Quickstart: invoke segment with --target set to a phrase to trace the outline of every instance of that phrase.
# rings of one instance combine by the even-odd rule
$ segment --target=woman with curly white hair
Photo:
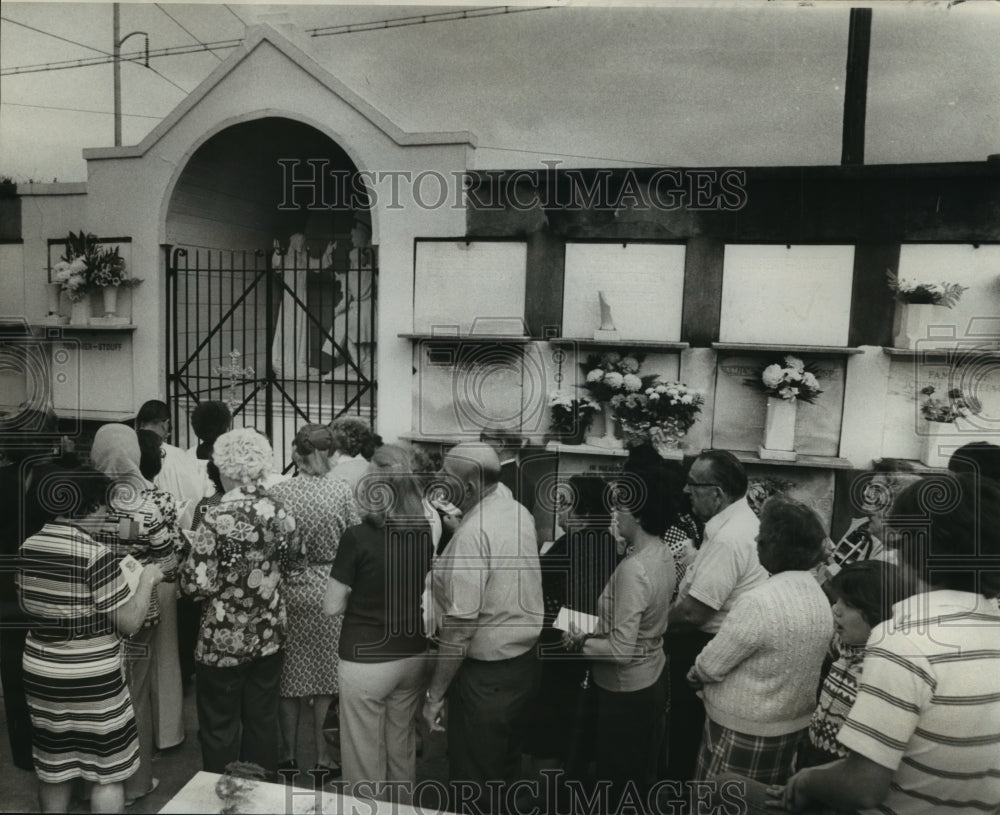
[[[219,436],[212,452],[225,492],[220,502],[207,510],[199,527],[188,534],[190,546],[180,570],[181,590],[205,601],[195,654],[199,732],[205,770],[222,774],[229,763],[238,760],[255,762],[273,775],[277,769],[278,690],[286,628],[286,614],[281,584],[283,576],[291,573],[298,546],[294,520],[280,501],[267,495],[260,485],[271,466],[272,450],[267,438],[251,428],[241,428]]]

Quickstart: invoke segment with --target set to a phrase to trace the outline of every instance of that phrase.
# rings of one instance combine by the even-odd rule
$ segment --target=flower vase
[[[940,320],[939,315],[943,307],[931,304],[921,304],[897,302],[894,320],[893,344],[894,348],[912,350],[918,348],[917,341],[927,341],[929,337],[928,327],[934,325]]]
[[[91,304],[89,294],[85,294],[81,299],[73,301],[71,305],[70,324],[71,326],[85,327],[90,325],[91,313]]]
[[[794,448],[795,440],[795,427],[797,408],[797,400],[793,399],[789,400],[768,396],[767,403],[763,444],[759,449],[759,455],[761,459],[793,461],[797,458]]]
[[[578,414],[573,428],[560,436],[559,443],[566,445],[578,445],[582,444],[590,424],[590,417],[583,414]]]
[[[107,318],[115,318],[117,309],[118,291],[117,287],[113,286],[107,286],[102,289],[102,293],[104,309],[104,316]]]
[[[47,314],[43,321],[46,325],[65,325],[69,319],[60,315],[60,300],[62,288],[62,283],[48,283],[46,287],[47,303]]]
[[[920,462],[930,467],[941,468],[947,468],[949,460],[956,449],[964,443],[968,437],[959,426],[958,422],[942,422],[926,421],[921,440]]]
[[[600,412],[594,422],[595,430],[600,431],[600,435],[596,434],[587,436],[586,441],[588,445],[610,449],[622,449],[624,445],[622,439],[617,437],[616,433],[617,429],[613,409],[610,402],[602,402]]]
[[[666,419],[656,426],[650,427],[650,441],[662,458],[666,452],[680,450],[680,441],[686,435],[686,431],[682,429],[676,420]]]

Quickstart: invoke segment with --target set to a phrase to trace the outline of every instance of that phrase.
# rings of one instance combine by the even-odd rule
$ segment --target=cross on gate
[[[241,401],[236,395],[235,386],[238,381],[244,381],[252,377],[255,373],[253,367],[240,368],[239,363],[241,354],[238,350],[234,349],[229,352],[230,362],[230,367],[215,366],[213,370],[215,375],[229,375],[229,392],[226,401],[231,413],[235,412]]]

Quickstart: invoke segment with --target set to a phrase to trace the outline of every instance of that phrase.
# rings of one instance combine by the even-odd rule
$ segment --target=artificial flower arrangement
[[[947,401],[933,397],[936,390],[934,386],[928,385],[919,392],[926,397],[921,406],[921,413],[929,422],[953,423],[959,418],[978,414],[981,407],[975,398],[965,396],[959,388],[953,388],[947,392]]]
[[[663,382],[654,377],[643,390],[637,392],[619,393],[611,398],[611,406],[614,411],[616,421],[623,430],[627,443],[634,446],[650,441],[666,443],[668,447],[675,446],[680,437],[684,436],[695,422],[704,402],[702,394],[679,382]]]
[[[550,413],[550,431],[555,438],[582,437],[582,433],[590,423],[595,413],[601,410],[600,404],[588,395],[577,398],[563,391],[557,391],[550,395],[549,403]]]
[[[588,356],[587,360],[581,367],[584,379],[582,386],[593,400],[599,403],[608,402],[616,395],[639,392],[647,384],[638,375],[643,356],[637,352],[623,356],[615,351],[603,354]]]
[[[791,355],[785,355],[780,362],[772,362],[764,365],[757,377],[744,380],[747,385],[762,391],[769,396],[791,401],[797,400],[812,403],[821,392],[813,363],[804,363],[802,359]]]
[[[112,249],[104,248],[99,244],[95,235],[81,231],[77,234],[70,232],[66,242],[66,250],[59,263],[55,264],[52,269],[53,282],[59,283],[72,302],[80,302],[93,288],[120,287],[133,287],[139,285],[143,280],[129,277],[125,261],[120,255],[118,247]]]
[[[958,302],[967,288],[957,284],[942,282],[920,282],[905,278],[901,278],[888,269],[886,273],[889,287],[899,302],[913,304],[938,305],[951,308]]]

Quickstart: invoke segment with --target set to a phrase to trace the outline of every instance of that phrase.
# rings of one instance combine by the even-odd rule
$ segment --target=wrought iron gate
[[[271,256],[262,251],[218,250],[165,245],[167,271],[167,390],[179,446],[195,445],[188,419],[191,409],[202,400],[226,401],[233,413],[233,426],[253,426],[267,434],[275,448],[276,464],[286,471],[291,468],[291,443],[297,428],[306,422],[327,423],[344,414],[357,415],[374,425],[376,408],[375,345],[377,265],[373,251],[364,255],[365,263],[318,264],[310,259],[307,270],[285,262],[276,269]]]

